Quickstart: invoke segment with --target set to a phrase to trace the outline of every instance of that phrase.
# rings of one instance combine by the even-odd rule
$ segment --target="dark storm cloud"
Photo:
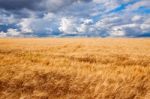
[[[58,13],[62,11],[63,13],[62,9],[68,8],[70,6],[74,3],[79,2],[90,2],[93,0],[0,0],[0,14],[3,15],[8,16],[12,15],[16,18],[18,19],[23,18],[27,18],[31,16],[29,15],[35,15],[37,17],[43,17],[44,14],[50,12],[54,13]]]
[[[39,5],[41,2],[41,0],[0,0],[0,7],[1,9],[10,10],[20,10],[24,8],[31,9],[32,10],[36,10],[40,8]]]
[[[35,11],[37,10],[40,11],[38,10],[43,10],[54,11],[59,9],[65,6],[70,5],[75,2],[80,1],[85,2],[89,2],[93,0],[0,0],[0,9],[9,10],[7,11],[16,10],[27,9]]]

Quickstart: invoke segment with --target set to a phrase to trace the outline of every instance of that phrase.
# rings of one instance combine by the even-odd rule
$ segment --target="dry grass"
[[[80,38],[72,39],[74,38],[52,39],[46,38],[44,39],[0,39],[0,99],[150,99],[150,39],[110,39],[100,39],[96,38],[90,39]]]

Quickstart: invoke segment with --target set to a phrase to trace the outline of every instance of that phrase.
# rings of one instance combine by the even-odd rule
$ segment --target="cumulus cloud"
[[[150,32],[149,29],[150,24],[148,23],[147,23],[149,19],[149,16],[147,15],[139,15],[129,14],[131,15],[125,14],[120,15],[116,14],[113,14],[115,15],[107,16],[106,16],[96,23],[96,25],[97,27],[102,29],[106,29],[105,31],[110,35],[108,36],[112,36],[116,37],[114,36],[135,37],[141,35],[145,34],[143,33],[148,33]],[[143,28],[144,27],[146,28]]]
[[[48,36],[60,36],[64,35],[83,36],[95,36],[106,37],[110,36],[115,37],[139,37],[145,35],[150,34],[150,25],[149,0],[0,0],[0,37],[26,37],[35,36],[39,37]]]
[[[77,25],[75,21],[76,20],[74,20],[71,18],[62,18],[60,24],[59,30],[62,32],[67,33],[76,33],[77,32],[76,29]]]
[[[61,19],[59,30],[64,33],[71,34],[80,34],[78,35],[83,34],[85,35],[89,33],[95,32],[95,30],[93,26],[94,24],[92,23],[94,23],[92,19],[86,19],[80,18],[82,19],[71,18],[73,17],[69,18],[64,17],[64,18]]]
[[[20,26],[20,31],[24,33],[29,33],[33,32],[31,26],[30,26],[32,22],[32,19],[22,19],[20,23],[16,24],[19,26]]]
[[[8,29],[7,32],[0,32],[0,37],[15,37],[20,36],[20,32],[18,31],[16,30],[18,29]]]

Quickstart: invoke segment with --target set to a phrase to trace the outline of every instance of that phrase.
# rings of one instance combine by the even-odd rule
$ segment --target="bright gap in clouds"
[[[47,37],[51,36],[58,37],[76,36],[91,37],[150,37],[150,0],[0,0],[0,37]]]

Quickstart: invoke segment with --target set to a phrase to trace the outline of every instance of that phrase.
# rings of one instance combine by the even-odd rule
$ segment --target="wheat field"
[[[150,99],[150,39],[146,39],[112,38],[47,38],[25,38],[27,39],[19,38],[16,39],[12,38],[6,38],[4,39],[0,39],[0,99]]]

